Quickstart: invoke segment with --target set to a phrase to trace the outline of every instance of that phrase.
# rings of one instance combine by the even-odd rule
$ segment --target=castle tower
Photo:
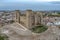
[[[39,25],[41,23],[40,14],[39,12],[36,12],[35,17],[35,25]]]
[[[16,22],[20,23],[20,11],[18,10],[15,11],[16,15]]]
[[[35,14],[35,25],[37,25],[38,21],[38,16],[36,12]]]
[[[32,18],[34,18],[34,15],[32,10],[27,10],[26,13],[26,26],[27,28],[31,28],[33,23],[34,22]]]
[[[43,24],[43,13],[40,13],[41,24]]]
[[[42,13],[38,12],[36,12],[35,19],[35,25],[39,25],[43,22],[42,18],[43,19]]]

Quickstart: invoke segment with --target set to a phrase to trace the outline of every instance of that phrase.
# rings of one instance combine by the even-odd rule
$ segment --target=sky
[[[60,10],[60,0],[0,0],[0,10],[25,10],[29,9],[34,10]]]

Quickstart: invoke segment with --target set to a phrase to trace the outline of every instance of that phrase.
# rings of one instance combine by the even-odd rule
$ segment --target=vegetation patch
[[[8,36],[3,34],[0,34],[0,40],[8,40]]]
[[[38,25],[40,26],[36,26],[31,29],[33,33],[34,32],[37,33],[41,33],[47,30],[49,28],[47,26],[43,25]]]

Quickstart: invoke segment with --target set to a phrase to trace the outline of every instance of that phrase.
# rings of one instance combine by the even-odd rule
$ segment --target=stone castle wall
[[[23,23],[21,24],[28,28],[30,28],[36,25],[40,25],[41,24],[43,20],[42,21],[43,18],[42,13],[38,12],[35,12],[31,10],[26,10],[25,15],[24,17],[24,13],[21,17],[21,12],[20,11],[16,11],[16,19],[17,17],[16,22],[21,23]]]

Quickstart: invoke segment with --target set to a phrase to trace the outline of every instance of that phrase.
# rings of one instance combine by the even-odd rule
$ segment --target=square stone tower
[[[31,28],[34,24],[35,20],[34,18],[34,14],[32,10],[26,10],[26,26],[27,28]]]
[[[36,23],[39,25],[43,23],[43,13],[42,13],[38,11],[36,14],[35,18],[38,18],[34,21],[38,21]]]
[[[35,17],[35,25],[40,25],[41,23],[41,17],[40,12],[36,12]]]
[[[16,10],[15,13],[16,14],[15,18],[17,19],[14,21],[20,23],[20,14],[21,14],[19,10]]]

